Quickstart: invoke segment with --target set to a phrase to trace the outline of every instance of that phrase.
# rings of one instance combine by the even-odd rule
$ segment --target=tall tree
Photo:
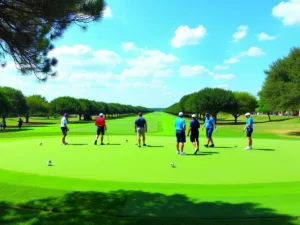
[[[237,102],[232,91],[226,90],[219,88],[204,88],[197,93],[197,97],[196,98],[195,103],[199,109],[203,112],[207,112],[211,114],[215,119],[215,122],[217,122],[217,114],[222,111],[227,111],[231,109],[236,107],[237,103]]]
[[[47,101],[44,96],[38,95],[33,95],[26,97],[26,99],[28,107],[28,111],[26,115],[26,123],[30,122],[29,121],[29,118],[35,114],[39,113],[43,113],[44,114],[49,113],[50,109],[49,103]]]
[[[271,121],[270,113],[272,112],[272,111],[270,107],[271,106],[269,106],[262,101],[263,100],[258,100],[258,107],[256,108],[256,112],[267,113],[268,117],[270,123]]]
[[[54,99],[50,102],[50,106],[52,113],[60,114],[61,115],[65,113],[74,114],[80,114],[78,113],[82,112],[82,106],[78,100],[72,97],[59,97],[55,99]]]
[[[21,91],[10,87],[0,87],[0,91],[6,98],[11,106],[8,112],[2,115],[2,117],[5,121],[5,119],[8,114],[15,115],[15,116],[18,115],[26,114],[28,110],[28,106],[25,97]]]
[[[272,64],[269,69],[265,71],[266,77],[262,89],[259,93],[260,99],[273,110],[277,111],[296,110],[300,110],[300,48],[294,48],[290,50],[289,55],[283,58],[279,59]]]
[[[258,106],[257,103],[256,97],[247,92],[234,92],[234,96],[237,101],[237,103],[236,107],[232,107],[227,110],[234,118],[235,119],[235,123],[237,123],[237,120],[239,116],[246,113],[247,112],[254,112],[257,106]]]
[[[6,96],[2,93],[1,94],[1,89],[0,91],[0,116],[2,117],[7,114],[8,114],[8,113],[10,110],[12,106],[11,105],[9,101]]]
[[[46,80],[48,76],[55,75],[52,69],[57,63],[56,59],[48,57],[48,53],[54,48],[52,42],[63,35],[63,34],[71,25],[76,24],[86,29],[89,22],[95,21],[100,19],[102,15],[104,7],[104,0],[74,0],[70,1],[54,0],[2,0],[0,3],[0,63],[4,66],[6,62],[5,56],[10,55],[20,70],[23,74],[34,73],[40,80]]]

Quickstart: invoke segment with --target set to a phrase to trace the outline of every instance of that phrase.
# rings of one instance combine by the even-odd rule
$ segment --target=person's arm
[[[136,122],[135,120],[134,130],[135,134],[137,131],[137,127]]]
[[[105,130],[107,130],[106,121],[104,119],[104,126]]]
[[[186,131],[186,124],[184,120],[183,125],[183,130],[185,134]]]
[[[67,120],[68,119],[65,119],[64,123],[67,130],[68,132],[69,130]]]
[[[147,123],[145,119],[145,124],[144,127],[146,133],[147,131]]]

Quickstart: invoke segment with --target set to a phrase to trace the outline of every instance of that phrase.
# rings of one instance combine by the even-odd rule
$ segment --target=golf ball
[[[40,145],[41,146],[44,144],[41,142]]]
[[[174,162],[171,162],[170,164],[173,168],[175,164],[174,163]]]

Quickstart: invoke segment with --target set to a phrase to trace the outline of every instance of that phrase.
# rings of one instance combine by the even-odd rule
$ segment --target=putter
[[[242,137],[245,131],[244,129],[241,135]],[[237,145],[234,146],[237,147]]]

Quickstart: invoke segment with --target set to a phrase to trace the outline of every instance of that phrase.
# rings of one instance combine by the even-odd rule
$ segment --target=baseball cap
[[[179,112],[178,116],[179,115],[181,118],[183,116],[183,112]]]
[[[101,113],[98,115],[102,117],[103,115],[103,113]]]
[[[250,113],[246,113],[245,116],[250,116],[251,114]]]
[[[194,114],[192,114],[192,118],[196,118],[196,115]]]
[[[66,113],[64,113],[64,117],[68,116],[68,114]]]
[[[205,116],[209,115],[209,113],[205,113]]]

